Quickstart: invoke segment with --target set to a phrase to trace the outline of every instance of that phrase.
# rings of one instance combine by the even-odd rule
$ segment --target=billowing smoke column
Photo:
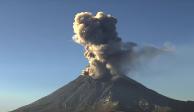
[[[122,75],[126,74],[133,69],[135,63],[136,63],[143,58],[152,58],[164,52],[168,52],[170,50],[167,48],[158,48],[150,46],[139,48],[136,43],[131,42],[123,43],[120,37],[119,39],[117,32],[116,31],[116,27],[117,19],[110,15],[106,15],[106,14],[102,12],[98,12],[95,16],[91,14],[93,13],[87,12],[83,12],[76,14],[74,23],[73,24],[74,31],[75,35],[74,34],[73,39],[75,42],[84,46],[85,50],[84,56],[88,59],[89,63],[89,64],[83,72],[84,75],[88,75],[94,77],[92,78],[98,79],[108,75],[113,76],[118,75]]]

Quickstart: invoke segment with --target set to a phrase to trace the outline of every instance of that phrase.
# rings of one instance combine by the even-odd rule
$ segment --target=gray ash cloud
[[[128,74],[132,69],[134,69],[135,64],[139,62],[139,60],[144,59],[151,59],[158,55],[159,55],[166,52],[171,52],[169,51],[173,50],[167,47],[159,48],[152,46],[139,47],[136,43],[132,42],[123,42],[121,38],[118,35],[116,28],[117,19],[109,14],[106,14],[102,12],[97,12],[96,16],[89,12],[82,12],[77,14],[76,14],[73,25],[75,35],[73,36],[73,40],[77,43],[83,46],[84,46],[85,52],[84,51],[84,56],[88,59],[89,63],[88,67],[84,70],[84,75],[88,75],[96,79],[103,77],[105,75],[113,75],[111,76]]]

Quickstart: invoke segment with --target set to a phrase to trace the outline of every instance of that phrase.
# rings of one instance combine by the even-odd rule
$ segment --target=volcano
[[[172,99],[165,96],[161,95],[154,91],[147,88],[141,84],[126,76],[120,74],[126,74],[133,69],[136,63],[143,59],[147,61],[160,54],[169,52],[173,51],[167,47],[158,48],[152,46],[138,47],[137,43],[131,42],[123,42],[121,38],[118,35],[116,28],[117,19],[109,14],[106,14],[102,12],[99,12],[95,15],[89,12],[82,12],[75,15],[73,26],[74,32],[73,40],[84,47],[84,55],[89,63],[87,67],[83,70],[82,74],[76,79],[53,93],[33,103],[15,110],[11,112],[194,112],[194,102],[190,101],[185,102]]]
[[[186,101],[180,101],[168,98],[168,97],[161,95],[154,91],[147,88],[141,84],[132,79],[127,77],[128,76],[121,75],[109,78],[95,79],[89,76],[82,75],[77,78],[68,84],[49,95],[31,104],[22,107],[11,112],[194,112],[194,102],[190,101],[184,102]]]

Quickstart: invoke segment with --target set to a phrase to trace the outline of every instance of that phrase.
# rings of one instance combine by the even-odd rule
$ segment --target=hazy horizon
[[[82,70],[87,64],[87,62],[83,55],[83,48],[72,41],[73,31],[72,25],[75,14],[79,12],[88,11],[94,13],[101,11],[115,16],[118,20],[117,27],[118,35],[125,41],[131,41],[143,45],[152,44],[150,45],[161,46],[165,43],[169,43],[176,47],[176,51],[172,54],[168,55],[163,55],[157,58],[148,64],[143,64],[140,69],[131,73],[130,77],[145,85],[145,86],[173,99],[184,100],[194,100],[194,75],[193,77],[194,69],[193,70],[194,62],[194,52],[191,51],[194,49],[194,2],[190,0],[180,1],[182,0],[174,0],[170,1],[166,0],[153,1],[155,0],[141,1],[124,0],[122,1],[111,1],[113,2],[95,0],[91,2],[90,0],[84,0],[78,4],[75,0],[68,1],[60,0],[56,1],[50,0],[8,0],[0,0],[0,12],[1,16],[0,21],[0,90],[0,112],[12,110],[37,100],[42,97],[47,95],[78,77]]]

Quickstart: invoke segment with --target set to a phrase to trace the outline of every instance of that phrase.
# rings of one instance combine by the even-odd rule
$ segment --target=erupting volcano
[[[141,84],[131,79],[127,76],[134,68],[136,64],[142,60],[149,60],[160,54],[172,52],[174,49],[170,47],[166,46],[159,48],[152,46],[145,46],[141,47],[137,44],[133,42],[123,42],[116,31],[116,27],[117,19],[109,14],[108,15],[102,12],[99,12],[95,15],[89,12],[81,12],[76,15],[73,25],[75,35],[73,36],[73,40],[77,43],[83,45],[85,50],[84,55],[88,60],[89,64],[83,71],[81,75],[76,79],[53,93],[33,103],[20,108],[13,111],[14,112],[194,112],[194,102],[190,101],[186,102],[171,99],[157,93],[147,88]]]
[[[101,78],[108,74],[112,76],[118,75],[122,75],[126,74],[132,70],[134,66],[139,60],[143,58],[147,59],[151,59],[159,54],[167,52],[171,52],[172,49],[167,47],[160,48],[152,47],[154,46],[149,46],[139,47],[136,43],[132,42],[128,42],[124,43],[118,35],[116,31],[116,27],[117,19],[110,15],[106,15],[106,14],[102,12],[98,12],[94,17],[92,13],[86,12],[81,12],[83,13],[78,13],[75,17],[75,21],[73,24],[74,31],[75,35],[74,34],[73,39],[75,42],[84,46],[85,50],[84,56],[88,59],[89,63],[88,67],[84,70],[84,74],[92,77],[95,79]]]

